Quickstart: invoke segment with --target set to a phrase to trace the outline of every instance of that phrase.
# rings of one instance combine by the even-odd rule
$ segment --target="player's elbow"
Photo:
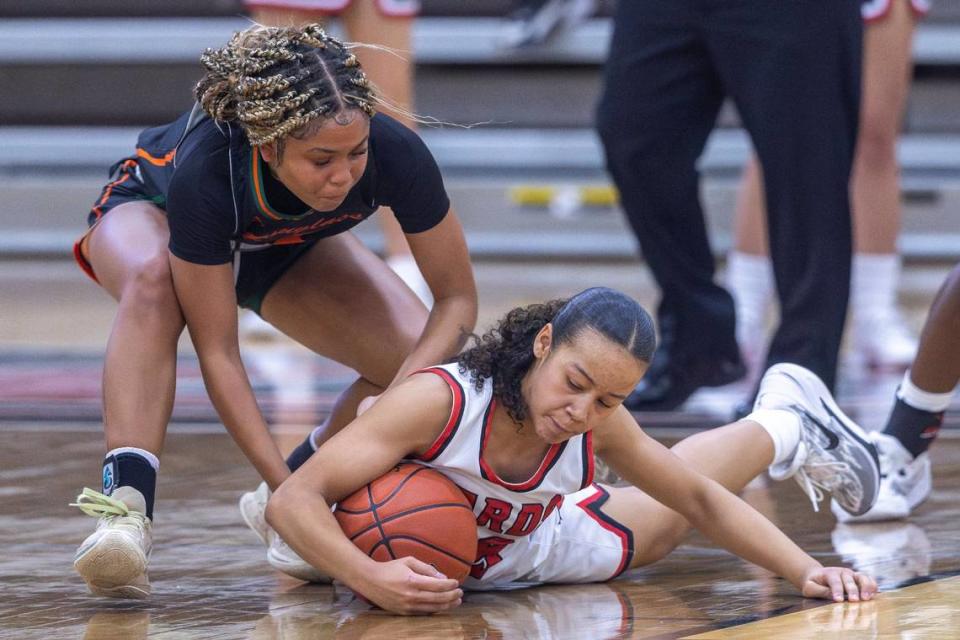
[[[701,529],[702,525],[711,521],[716,507],[713,493],[715,488],[712,483],[704,482],[689,489],[683,499],[682,507],[677,509],[694,528]]]
[[[297,489],[292,482],[288,479],[272,494],[267,503],[265,514],[265,518],[268,524],[275,530],[280,529],[283,522],[287,520],[295,513],[296,497]]]

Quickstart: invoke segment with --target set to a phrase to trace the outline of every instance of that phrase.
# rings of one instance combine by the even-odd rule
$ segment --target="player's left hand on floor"
[[[838,602],[846,600],[854,602],[871,600],[877,594],[877,585],[874,579],[866,574],[860,573],[848,568],[838,567],[819,567],[812,570],[805,576],[801,590],[802,594],[806,597],[828,599]]]

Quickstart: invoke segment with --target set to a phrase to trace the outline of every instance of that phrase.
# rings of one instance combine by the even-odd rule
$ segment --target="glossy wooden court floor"
[[[422,618],[402,618],[371,609],[342,588],[306,585],[270,570],[262,546],[241,522],[235,500],[258,483],[255,474],[217,423],[201,386],[195,360],[187,351],[181,357],[178,401],[161,467],[151,568],[153,595],[149,601],[106,600],[90,596],[71,565],[74,550],[95,522],[67,505],[84,485],[96,487],[103,448],[99,422],[99,351],[84,337],[61,336],[42,346],[0,341],[0,638],[113,640],[217,638],[263,640],[331,638],[534,638],[557,639],[670,638],[960,638],[960,416],[956,406],[948,418],[949,427],[933,449],[935,491],[909,521],[872,525],[838,526],[827,509],[816,514],[795,484],[756,482],[743,495],[823,563],[847,563],[876,576],[884,592],[873,603],[836,605],[801,598],[790,585],[718,549],[696,534],[667,559],[606,584],[557,586],[510,592],[468,594],[462,607],[449,613]],[[257,392],[283,450],[291,449],[323,414],[350,373],[282,342],[247,344],[244,353]],[[642,424],[668,444],[692,430],[717,425],[743,389],[733,388],[700,396],[686,413],[638,416]],[[898,377],[849,375],[840,391],[841,404],[869,427],[878,427]],[[516,291],[487,305],[485,314],[533,296]]]

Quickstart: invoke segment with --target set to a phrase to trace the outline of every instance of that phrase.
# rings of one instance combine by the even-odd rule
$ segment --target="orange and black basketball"
[[[434,566],[446,576],[462,582],[468,574],[477,552],[477,533],[475,519],[470,505],[461,490],[441,473],[418,464],[403,463],[340,502],[334,513],[345,534],[363,551],[375,560],[386,561],[411,556]]]

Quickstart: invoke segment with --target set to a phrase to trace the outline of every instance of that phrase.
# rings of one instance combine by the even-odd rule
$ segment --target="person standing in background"
[[[863,88],[860,118],[861,123],[851,181],[855,255],[853,259],[851,290],[851,355],[854,362],[875,368],[908,367],[918,346],[895,306],[900,267],[897,240],[901,220],[899,168],[896,156],[896,143],[905,110],[912,74],[912,43],[917,19],[930,8],[924,0],[872,0],[862,4],[862,14],[865,22]],[[737,206],[734,249],[728,257],[728,286],[736,302],[738,340],[751,368],[759,372],[767,310],[774,287],[765,234],[765,211],[760,168],[754,155],[744,171]]]
[[[793,362],[811,369],[832,389],[847,305],[851,254],[851,230],[848,185],[858,126],[862,38],[859,6],[854,3],[759,2],[755,0],[677,0],[668,3],[651,0],[619,2],[596,121],[609,170],[620,193],[622,206],[662,293],[658,315],[662,343],[648,373],[625,403],[630,409],[643,411],[674,410],[698,388],[732,383],[746,374],[735,336],[735,311],[732,296],[714,281],[714,260],[698,195],[699,178],[696,166],[726,95],[733,99],[763,165],[769,209],[769,239],[783,318],[772,340],[765,368],[779,362]]]

